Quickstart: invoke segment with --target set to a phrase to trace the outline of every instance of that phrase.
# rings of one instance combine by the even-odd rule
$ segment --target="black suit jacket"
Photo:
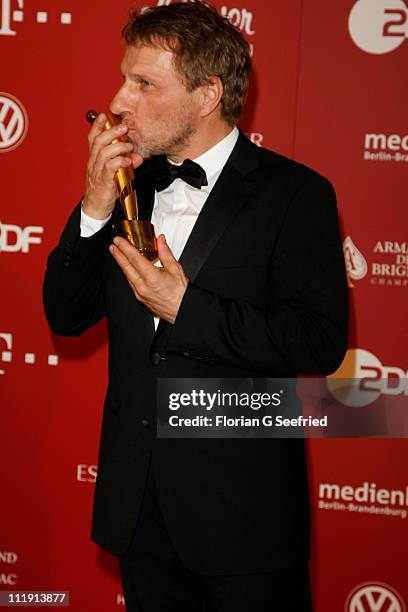
[[[283,439],[157,439],[155,435],[155,389],[157,377],[294,377],[300,373],[325,374],[334,371],[342,361],[347,345],[347,288],[334,191],[329,182],[311,169],[253,144],[241,133],[234,149],[195,224],[180,260],[190,281],[174,325],[162,321],[155,334],[152,314],[135,298],[125,278],[107,250],[113,234],[109,224],[90,238],[80,238],[80,207],[76,207],[65,228],[58,246],[50,255],[44,285],[45,312],[52,330],[59,335],[79,335],[106,314],[109,333],[109,384],[104,408],[93,518],[93,540],[118,556],[129,544],[139,512],[148,465],[152,459],[161,506],[174,546],[188,567],[201,574],[219,574],[261,572],[303,563],[309,556],[309,506],[304,441]],[[154,196],[148,161],[137,172],[136,181],[142,218],[150,219]]]

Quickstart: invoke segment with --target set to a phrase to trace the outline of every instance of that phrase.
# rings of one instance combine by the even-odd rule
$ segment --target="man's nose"
[[[136,102],[135,95],[130,96],[130,93],[126,82],[124,82],[115,95],[110,104],[110,111],[118,115],[124,115],[134,109]]]
[[[121,115],[124,111],[125,110],[123,90],[123,85],[116,93],[110,104],[109,109],[111,112],[117,115]]]

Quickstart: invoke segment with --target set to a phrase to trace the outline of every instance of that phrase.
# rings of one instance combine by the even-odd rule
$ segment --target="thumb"
[[[132,152],[130,156],[132,163],[133,169],[135,169],[137,168],[143,163],[144,159],[140,154],[133,152]]]
[[[157,241],[158,251],[158,255],[161,262],[164,268],[168,267],[177,262],[173,254],[166,241],[164,234],[160,234]]]

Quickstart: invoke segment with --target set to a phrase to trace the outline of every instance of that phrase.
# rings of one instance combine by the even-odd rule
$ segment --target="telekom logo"
[[[28,115],[21,101],[9,93],[0,92],[0,152],[7,152],[13,150],[21,144],[27,134],[28,126]]]
[[[14,28],[14,23],[22,23],[25,19],[24,4],[24,0],[0,0],[0,35],[7,36],[14,36],[18,33]],[[54,6],[54,10],[51,16],[51,22],[55,22],[56,12],[61,25],[72,25],[72,13],[56,11]],[[35,17],[35,23],[40,24],[47,24],[49,21],[49,12],[41,10],[34,13]],[[30,18],[32,18],[32,13],[30,13]]]
[[[384,54],[395,50],[403,43],[408,36],[408,8],[403,0],[358,0],[352,7],[349,17],[348,26],[350,35],[353,41],[359,48],[368,53],[375,54]]]
[[[2,362],[10,364],[13,360],[13,334],[8,332],[0,333],[0,366]],[[24,353],[24,363],[33,366],[37,361],[37,354],[30,352]],[[50,353],[47,357],[47,362],[48,366],[58,366],[59,362],[59,356]],[[0,368],[0,376],[6,374],[6,371]],[[42,356],[41,363],[46,362]]]
[[[345,608],[345,612],[406,612],[406,607],[399,593],[388,585],[381,583],[365,583],[357,586],[349,595],[346,601]]]
[[[1,11],[0,18],[1,16],[0,29],[0,35],[7,35],[12,36],[16,35],[16,31],[12,29],[11,24],[12,21],[17,22],[21,22],[23,19],[23,13],[21,9],[23,8],[23,0],[17,0],[17,8],[13,9],[11,5],[11,0],[1,0]]]

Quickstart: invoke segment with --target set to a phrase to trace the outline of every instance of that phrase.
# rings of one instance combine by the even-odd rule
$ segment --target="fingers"
[[[141,165],[143,163],[144,159],[140,154],[134,152],[130,154],[130,157],[132,161],[133,168],[135,169]]]
[[[122,270],[130,284],[131,284],[136,291],[140,285],[142,280],[137,268],[134,264],[135,258],[132,257],[133,253],[131,253],[132,259],[125,254],[122,248],[115,245],[111,245],[109,249],[114,258]],[[137,255],[139,255],[143,260],[143,258],[132,245],[129,244],[129,247],[135,251]],[[126,242],[125,240],[120,239],[121,241]],[[113,241],[116,242],[116,237]]]
[[[145,277],[151,274],[156,272],[157,270],[146,258],[141,255],[137,249],[126,240],[119,237],[115,237],[113,241],[116,248],[114,250],[118,251],[128,260],[138,273],[140,277]]]
[[[114,173],[118,168],[130,166],[132,165],[132,160],[128,155],[133,151],[133,145],[129,143],[116,142],[116,143],[107,145],[100,149],[95,159],[89,159],[89,170],[93,177],[95,182],[99,176],[105,181],[112,181]]]
[[[148,296],[147,286],[151,286],[151,277],[147,279],[147,284],[144,274],[149,273],[157,273],[157,270],[139,253],[137,249],[130,244],[124,239],[116,237],[114,240],[114,244],[108,247],[116,262],[120,267],[131,287],[137,299],[145,303],[145,300]],[[152,266],[154,269],[152,272]]]
[[[158,268],[142,256],[135,248],[122,238],[115,237],[114,244],[108,248],[123,272],[131,287],[136,298],[144,304],[154,315],[174,323],[184,294],[188,284],[188,280],[185,276],[182,268],[175,259],[166,243],[162,234],[158,240],[163,258],[172,266],[177,266],[173,273],[172,269]]]
[[[127,126],[122,124],[106,130],[102,125],[102,131],[96,133],[91,137],[92,128],[88,136],[90,149],[89,158],[90,163],[93,164],[102,150],[120,137],[125,136],[128,130]],[[115,144],[122,145],[127,145],[131,146],[131,150],[134,148],[129,143],[120,141]]]
[[[100,113],[93,123],[88,133],[88,138],[89,148],[92,148],[97,140],[101,142],[102,146],[111,142],[115,139],[127,133],[128,127],[123,123],[114,126],[110,129],[106,131],[105,126],[107,118],[106,113]]]
[[[100,113],[95,120],[92,125],[88,133],[88,140],[90,149],[96,137],[97,136],[104,131],[104,128],[107,117],[105,113]]]
[[[158,268],[154,266],[144,257],[140,254],[138,250],[125,239],[118,237],[114,237],[114,243],[117,247],[127,258],[137,270],[141,277],[152,280],[157,272],[162,272],[164,268],[169,271],[173,271],[179,268],[180,266],[166,242],[164,235],[162,233],[158,238],[157,242],[159,258],[163,268]]]
[[[164,234],[161,234],[158,238],[157,242],[159,259],[162,264],[164,268],[169,269],[179,265],[167,243]]]
[[[83,209],[93,218],[106,218],[113,210],[117,196],[117,188],[114,178],[117,169],[140,165],[140,158],[132,158],[133,145],[125,140],[128,128],[125,124],[116,125],[106,131],[105,127],[108,116],[102,112],[95,120],[88,134],[89,148],[89,157],[88,161],[83,202]]]

